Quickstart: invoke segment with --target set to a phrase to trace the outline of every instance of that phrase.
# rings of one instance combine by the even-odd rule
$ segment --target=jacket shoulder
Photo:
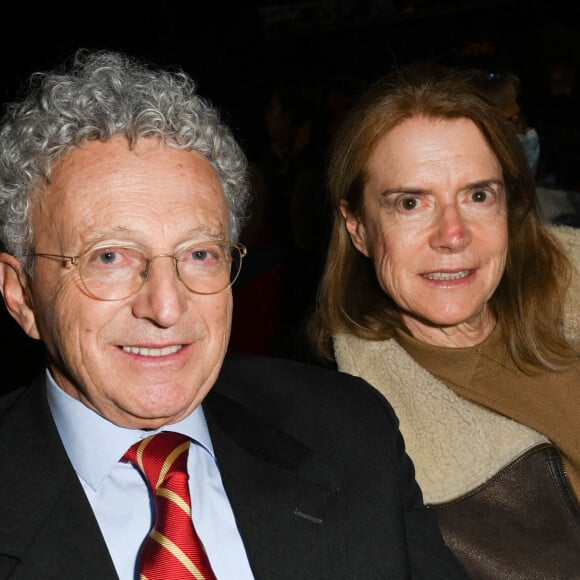
[[[385,397],[363,379],[336,370],[298,361],[258,356],[236,356],[226,358],[218,380],[212,391],[230,399],[271,423],[284,425],[294,433],[311,430],[315,432],[324,431],[345,434],[357,432],[361,435],[365,430],[370,439],[390,438],[398,428],[398,421],[392,407]]]
[[[216,385],[217,390],[225,394],[240,394],[240,388],[248,396],[254,393],[259,396],[289,401],[295,399],[304,401],[331,398],[339,403],[354,403],[376,405],[379,401],[382,405],[387,403],[386,399],[363,379],[344,372],[301,361],[263,356],[232,356],[226,358]]]

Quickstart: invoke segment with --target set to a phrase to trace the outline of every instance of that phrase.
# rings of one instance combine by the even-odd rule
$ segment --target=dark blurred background
[[[372,79],[398,64],[420,57],[449,62],[457,58],[467,42],[480,40],[493,43],[498,57],[509,61],[522,77],[526,99],[533,100],[547,90],[550,65],[556,60],[564,60],[577,68],[580,61],[579,2],[554,0],[325,0],[310,1],[254,0],[243,2],[223,3],[213,1],[176,4],[119,10],[119,6],[96,3],[84,5],[75,12],[57,10],[54,4],[44,4],[39,8],[24,3],[11,8],[12,15],[4,18],[7,30],[0,41],[3,49],[2,99],[10,99],[17,88],[33,71],[50,67],[79,47],[122,49],[161,64],[183,67],[197,79],[201,93],[209,95],[229,116],[242,137],[250,133],[261,113],[269,84],[282,70],[293,70],[305,75],[331,76],[336,75]]]
[[[327,0],[298,2],[267,0],[245,2],[169,4],[119,10],[119,6],[95,3],[71,9],[45,5],[39,8],[24,3],[12,7],[5,17],[5,32],[1,39],[3,63],[0,99],[3,103],[16,98],[32,72],[53,67],[79,47],[119,49],[161,65],[185,69],[196,79],[200,92],[216,104],[253,161],[259,159],[267,138],[264,119],[273,89],[281,78],[299,78],[307,84],[321,82],[354,93],[393,68],[415,59],[427,59],[455,66],[480,66],[489,70],[510,69],[521,77],[521,107],[541,135],[543,167],[539,176],[555,187],[580,188],[580,162],[578,100],[578,76],[580,68],[580,30],[578,2],[546,0],[447,0]],[[270,321],[270,329],[263,329],[264,343],[255,342],[255,351],[302,358],[288,343],[272,347],[272,332],[287,335],[274,321],[285,301],[283,293],[273,298],[270,312],[264,296],[274,287],[271,278],[266,291],[258,286],[248,291],[248,296],[259,296],[260,304],[247,298],[246,315],[235,324],[233,341],[236,349],[252,350],[252,337],[240,330],[251,320],[256,337],[259,331],[258,319]],[[1,321],[3,385],[26,382],[40,367],[38,344],[31,344],[3,311]],[[569,175],[557,175],[556,166],[565,168]],[[312,301],[312,293],[304,293],[303,304]],[[238,312],[242,312],[245,298],[240,296]],[[286,317],[299,315],[287,308]],[[298,295],[293,287],[291,302]]]

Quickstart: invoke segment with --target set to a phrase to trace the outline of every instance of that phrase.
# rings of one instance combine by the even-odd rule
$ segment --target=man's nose
[[[174,258],[170,255],[161,254],[157,256],[150,261],[146,279],[144,285],[135,296],[133,302],[133,314],[138,318],[148,318],[161,327],[170,327],[176,324],[187,307],[186,296],[189,292],[178,278]]]

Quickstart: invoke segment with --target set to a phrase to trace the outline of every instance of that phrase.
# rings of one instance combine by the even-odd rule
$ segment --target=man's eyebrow
[[[126,236],[135,233],[133,230],[124,226],[112,226],[110,227],[101,227],[91,231],[87,238],[87,242],[93,242],[119,236]]]
[[[114,226],[110,227],[97,229],[91,233],[90,238],[91,240],[95,240],[126,236],[133,237],[140,235],[141,231],[124,226]],[[193,227],[188,231],[193,237],[201,235],[214,239],[221,239],[224,235],[221,230],[216,233],[216,231],[205,225]]]
[[[196,235],[202,234],[210,238],[215,239],[220,239],[224,237],[224,233],[220,230],[217,234],[216,231],[211,229],[208,226],[202,225],[192,228],[190,231],[191,234]]]

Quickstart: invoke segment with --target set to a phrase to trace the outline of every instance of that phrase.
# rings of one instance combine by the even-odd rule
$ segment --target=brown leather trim
[[[552,445],[540,445],[529,451],[504,468],[485,484],[453,502],[430,506],[438,511],[442,533],[447,544],[454,552],[474,579],[500,580],[569,579],[580,578],[580,508],[567,482],[558,451]]]

